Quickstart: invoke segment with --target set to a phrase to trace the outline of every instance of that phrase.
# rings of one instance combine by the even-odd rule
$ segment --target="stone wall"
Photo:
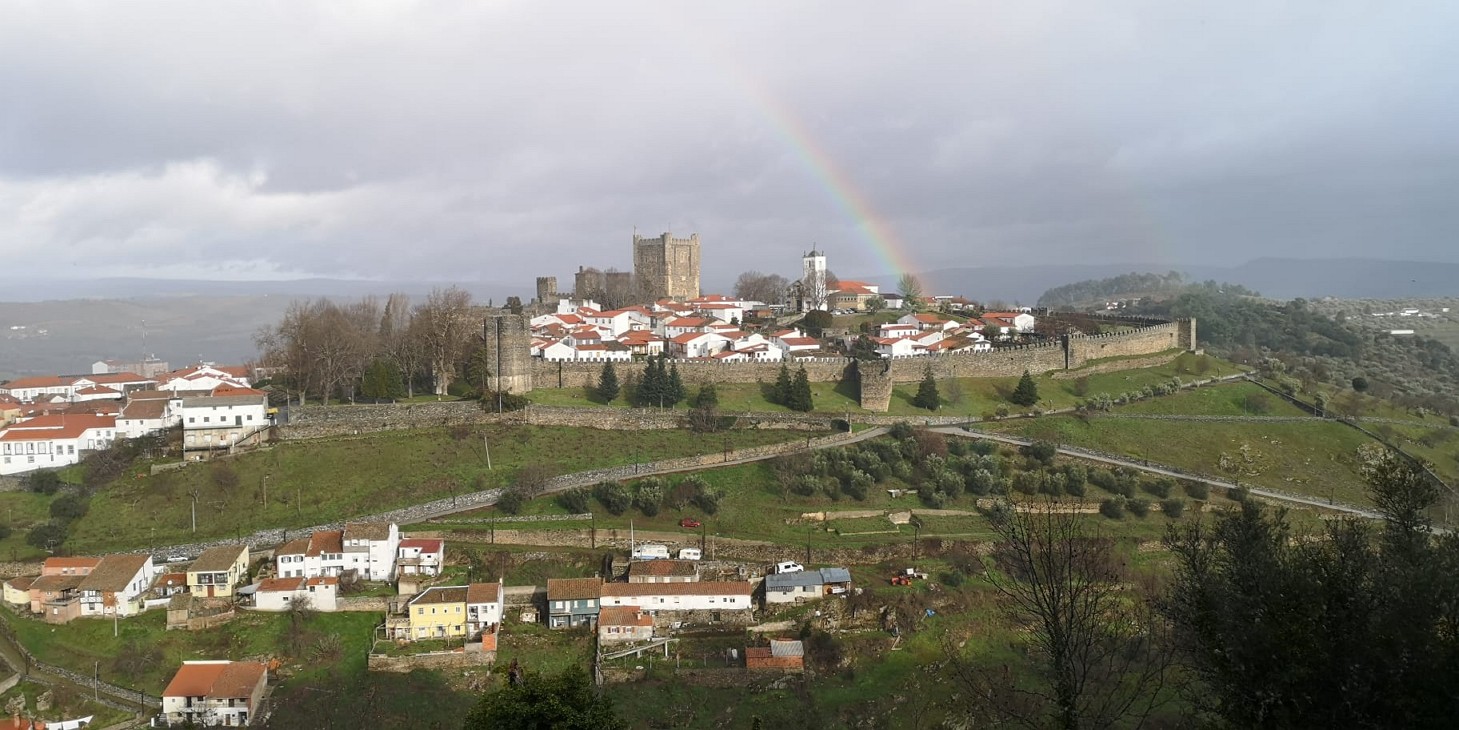
[[[337,611],[346,612],[378,612],[383,613],[389,609],[389,598],[381,596],[340,596],[336,600]]]
[[[1055,379],[1074,379],[1088,375],[1142,368],[1158,367],[1169,363],[1181,355],[1185,351],[1171,350],[1166,352],[1147,356],[1102,362],[1086,365],[1076,370],[1062,371],[1055,371],[1050,376]]]
[[[695,386],[707,383],[748,383],[757,382],[774,383],[782,364],[769,362],[727,363],[696,361],[677,361],[676,365],[685,384]],[[603,368],[602,362],[556,362],[534,358],[532,363],[533,387],[540,389],[592,387],[596,385]],[[853,362],[850,358],[829,357],[799,360],[790,364],[793,370],[804,366],[811,382],[833,382],[842,379]],[[639,374],[643,367],[640,362],[615,364],[620,381],[630,373]]]
[[[370,653],[367,658],[367,669],[373,671],[407,673],[419,668],[432,669],[448,669],[481,666],[489,666],[495,663],[496,655],[495,651],[471,652],[461,651],[423,654],[397,657]]]

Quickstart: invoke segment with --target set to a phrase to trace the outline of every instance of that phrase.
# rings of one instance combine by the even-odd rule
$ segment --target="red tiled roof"
[[[471,604],[495,603],[502,595],[502,585],[499,581],[495,583],[473,583],[468,585],[465,602]]]
[[[599,578],[581,578],[577,579],[548,579],[547,583],[548,597],[549,601],[562,600],[573,600],[591,598],[597,599],[604,588],[604,582]]]
[[[100,563],[102,558],[96,557],[49,557],[43,563],[43,571],[58,570],[69,568],[95,569]]]
[[[262,580],[257,591],[261,592],[292,592],[300,590],[305,583],[304,577],[288,577],[286,578],[273,578]]]
[[[14,424],[0,432],[0,441],[27,441],[80,438],[89,429],[115,429],[115,417],[80,413],[72,414],[62,413],[50,415],[40,415],[22,423]]]
[[[82,377],[95,383],[122,383],[145,382],[154,382],[151,378],[147,378],[134,373],[123,372],[119,373],[98,374],[83,376]]]
[[[33,376],[13,380],[0,386],[10,390],[67,386],[74,381],[55,376]]]
[[[402,539],[399,544],[399,549],[418,548],[425,552],[438,552],[443,550],[444,540],[436,538],[411,538],[407,539]]]
[[[184,663],[164,691],[165,697],[204,697],[222,699],[251,697],[255,688],[265,679],[266,666],[256,662],[210,662],[206,663]]]
[[[601,593],[602,597],[618,597],[623,598],[653,595],[751,595],[752,585],[746,581],[712,581],[706,582],[651,583],[608,583],[603,585]]]
[[[816,339],[807,337],[780,337],[781,342],[789,346],[812,345],[818,345],[819,343]]]
[[[653,617],[643,612],[639,606],[611,606],[601,608],[598,617],[598,625],[603,626],[622,626],[651,627],[654,623]]]
[[[343,553],[343,531],[317,531],[311,534],[306,555],[313,557],[326,553]]]

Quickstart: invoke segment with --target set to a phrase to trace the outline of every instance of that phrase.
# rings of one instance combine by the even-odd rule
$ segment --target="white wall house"
[[[504,608],[504,586],[502,582],[494,583],[473,583],[468,585],[466,594],[467,628],[468,634],[473,636],[501,622]]]
[[[321,576],[307,579],[300,577],[267,579],[261,582],[255,593],[255,608],[264,611],[287,611],[300,602],[307,600],[309,608],[322,612],[333,612],[338,610],[338,578],[331,576]]]
[[[267,687],[267,667],[257,662],[205,661],[185,661],[164,691],[162,699],[162,718],[172,725],[192,724],[207,727],[240,727],[250,725],[259,710]]]
[[[150,555],[139,554],[135,555],[111,555],[103,557],[98,565],[82,581],[78,587],[82,616],[111,616],[126,617],[136,615],[146,609],[142,596],[149,590],[158,571]]]
[[[699,610],[718,611],[753,610],[751,598],[753,588],[752,583],[736,581],[731,582],[707,581],[701,582],[658,583],[605,583],[601,590],[601,606],[637,606],[650,613]]]
[[[394,578],[395,562],[401,540],[397,524],[393,523],[348,523],[343,532],[343,547],[347,569],[355,569],[363,580],[386,582]]]
[[[123,438],[136,438],[165,430],[181,423],[181,400],[155,399],[129,400],[122,408],[117,418],[117,431]]]
[[[438,575],[444,564],[444,540],[436,538],[407,538],[401,540],[398,547],[396,566],[397,574],[413,574],[433,576]]]
[[[182,398],[180,414],[184,433],[184,449],[194,451],[232,448],[238,446],[255,446],[267,440],[271,422],[268,416],[267,394],[262,391],[245,388],[221,387],[212,391],[214,395]]]
[[[115,417],[89,414],[55,414],[40,416],[12,425],[0,431],[0,475],[21,473],[38,469],[55,468],[78,463],[83,452],[107,448],[117,436]]]
[[[708,332],[687,332],[674,337],[670,340],[669,353],[670,357],[685,358],[700,358],[712,356],[729,348],[732,340],[722,335]]]

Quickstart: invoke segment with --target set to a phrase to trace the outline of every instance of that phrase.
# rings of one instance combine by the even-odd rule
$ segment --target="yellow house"
[[[205,551],[189,566],[187,574],[187,584],[191,594],[198,597],[230,597],[234,595],[234,588],[246,579],[249,560],[249,548],[245,545],[230,545],[211,548]]]
[[[403,638],[418,640],[458,638],[465,639],[468,635],[468,623],[466,610],[468,586],[443,586],[430,588],[411,599],[407,605],[409,621],[409,636]]]

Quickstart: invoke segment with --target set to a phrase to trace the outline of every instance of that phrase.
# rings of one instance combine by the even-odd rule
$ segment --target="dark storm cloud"
[[[5,2],[0,14],[0,250],[17,274],[219,276],[338,275],[528,281],[536,274],[568,275],[578,264],[629,268],[629,233],[700,232],[705,244],[706,281],[729,281],[742,268],[791,271],[812,241],[829,249],[842,276],[886,273],[825,171],[806,163],[818,154],[831,159],[923,267],[1046,261],[1230,262],[1260,255],[1397,257],[1459,260],[1447,238],[1459,222],[1455,128],[1459,69],[1447,36],[1458,18],[1451,4],[1295,3],[1277,7],[1182,3],[1014,3],[825,4],[385,3],[86,4]]]

